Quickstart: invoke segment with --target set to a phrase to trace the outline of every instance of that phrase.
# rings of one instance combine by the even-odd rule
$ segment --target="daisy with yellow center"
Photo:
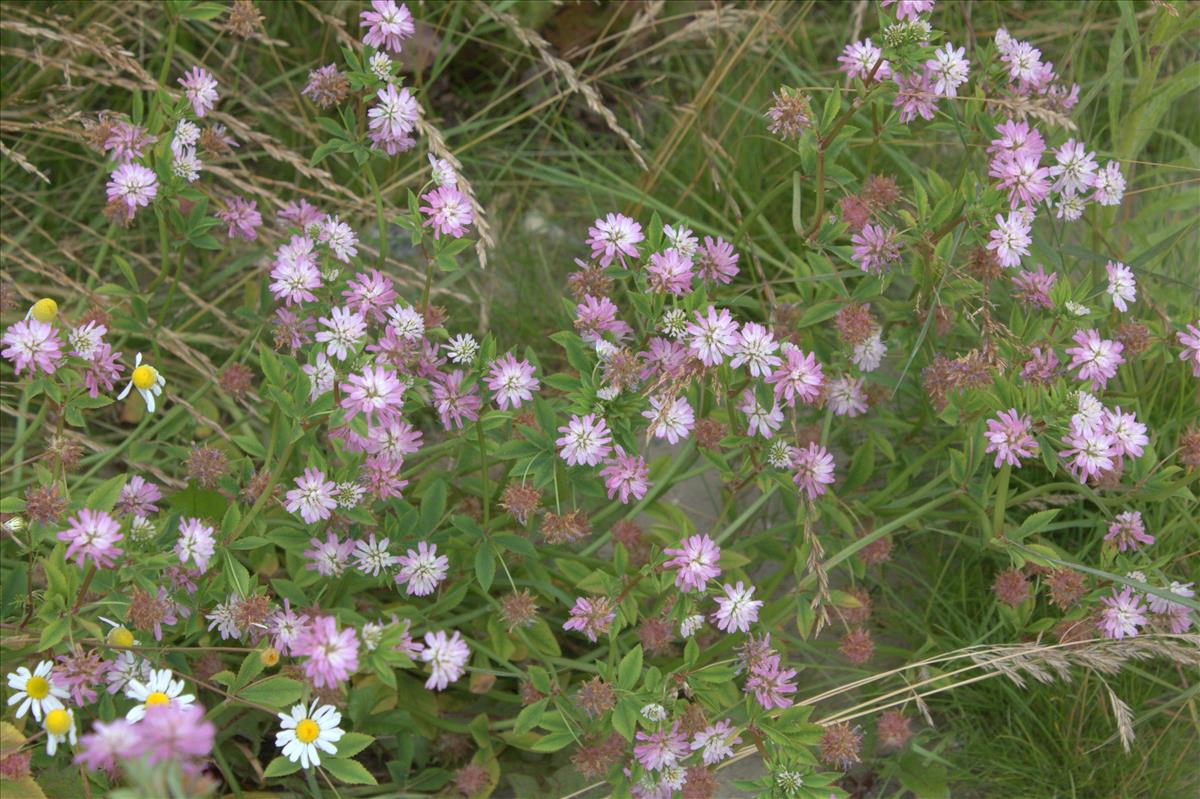
[[[332,755],[336,754],[335,744],[345,733],[339,726],[342,716],[333,706],[319,706],[319,700],[314,700],[308,708],[301,704],[294,705],[288,714],[278,713],[282,729],[276,735],[276,745],[282,749],[283,756],[305,768],[321,764],[318,749]]]
[[[116,399],[123,400],[135,387],[144,400],[149,413],[154,413],[156,406],[155,397],[161,395],[165,384],[165,379],[154,367],[142,363],[142,354],[138,352],[135,359],[135,367],[132,372],[130,382]]]
[[[173,673],[170,669],[151,670],[149,677],[144,681],[134,679],[130,680],[125,690],[125,695],[139,703],[127,712],[126,719],[132,722],[140,721],[144,716],[148,707],[170,705],[177,709],[192,704],[195,696],[182,693],[185,686],[184,680],[172,680]]]
[[[60,743],[68,743],[74,747],[77,739],[72,709],[59,707],[49,711],[46,716],[43,726],[47,734],[46,753],[53,757]]]
[[[58,308],[56,301],[50,298],[42,298],[33,304],[26,315],[26,319],[32,318],[40,322],[49,323],[53,321],[57,316]]]
[[[13,691],[8,700],[9,707],[20,703],[15,715],[18,720],[31,710],[35,720],[41,721],[44,713],[63,707],[63,700],[68,697],[68,691],[55,685],[53,675],[53,661],[43,659],[32,672],[26,666],[21,666],[15,672],[7,674],[7,686]]]

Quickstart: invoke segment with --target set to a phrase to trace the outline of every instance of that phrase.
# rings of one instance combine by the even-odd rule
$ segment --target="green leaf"
[[[423,535],[429,535],[435,531],[445,512],[447,493],[447,487],[445,481],[437,480],[426,488],[421,500],[420,511],[417,527],[417,532]]]
[[[372,744],[376,740],[373,736],[361,733],[353,732],[346,732],[343,736],[336,744],[336,748],[337,752],[336,757],[341,758],[348,758],[359,753],[364,749]]]
[[[231,687],[231,691],[235,693],[239,691],[260,674],[264,670],[264,665],[261,657],[259,651],[255,651],[248,654],[241,665],[235,680]]]
[[[300,766],[298,762],[294,762],[282,756],[277,756],[270,761],[263,773],[264,778],[283,777],[294,773],[300,770]]]
[[[301,683],[286,677],[274,676],[248,686],[239,694],[240,698],[256,703],[280,708],[293,703],[300,699],[304,688]]]
[[[1019,541],[1023,540],[1034,533],[1039,532],[1049,526],[1052,520],[1060,513],[1060,509],[1050,509],[1037,512],[1026,518],[1017,530],[1007,534],[1009,538]]]
[[[353,785],[377,785],[376,780],[367,769],[355,760],[338,758],[322,759],[321,767],[341,782]]]
[[[490,590],[495,574],[496,568],[495,555],[489,543],[477,547],[475,558],[475,570],[478,581],[485,592]]]
[[[93,490],[89,495],[86,502],[86,507],[93,510],[112,511],[126,482],[129,474],[121,474],[102,483]]]
[[[642,647],[639,643],[622,658],[618,667],[617,687],[627,690],[632,690],[637,683],[642,671],[644,656]]]
[[[543,698],[522,709],[515,720],[514,731],[517,734],[523,734],[532,730],[540,721],[544,714],[550,697],[543,697]]]
[[[71,615],[62,615],[54,619],[44,628],[37,648],[40,650],[46,650],[52,648],[64,639],[69,631]]]

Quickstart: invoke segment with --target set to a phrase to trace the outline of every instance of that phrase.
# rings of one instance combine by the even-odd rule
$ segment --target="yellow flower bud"
[[[48,298],[43,298],[34,303],[30,311],[30,315],[36,320],[44,323],[48,323],[54,320],[58,311],[58,306],[55,300]]]

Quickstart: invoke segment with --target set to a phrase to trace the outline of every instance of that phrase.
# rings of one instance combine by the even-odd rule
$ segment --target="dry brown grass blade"
[[[566,83],[571,92],[582,95],[588,108],[600,117],[609,129],[623,141],[643,170],[648,169],[641,145],[621,126],[612,110],[607,107],[595,87],[581,79],[579,74],[571,64],[553,53],[549,42],[535,31],[526,28],[512,15],[484,3],[478,1],[475,6],[482,14],[497,21],[525,46],[535,51],[548,69]]]
[[[47,184],[51,183],[50,179],[22,155],[6,146],[0,140],[0,154],[11,159],[15,163],[22,169],[28,173],[33,174]]]

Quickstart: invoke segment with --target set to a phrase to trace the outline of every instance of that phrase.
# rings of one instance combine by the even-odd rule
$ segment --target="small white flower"
[[[320,765],[319,750],[335,756],[337,750],[334,744],[343,737],[344,731],[340,728],[341,714],[332,706],[319,704],[319,700],[314,700],[308,708],[301,704],[295,705],[288,714],[278,713],[282,729],[276,735],[276,745],[282,749],[283,756],[305,768]]]
[[[130,381],[122,392],[118,395],[117,400],[122,400],[135,388],[144,400],[148,413],[154,413],[156,406],[156,397],[161,395],[166,382],[164,377],[153,367],[142,363],[142,353],[138,352],[135,359],[135,367],[132,371]]]
[[[189,183],[195,182],[198,178],[203,165],[196,155],[195,150],[190,147],[174,154],[172,162],[172,171],[175,176],[182,178]]]
[[[689,259],[693,258],[698,249],[699,241],[693,231],[681,224],[674,228],[668,225],[664,225],[664,235],[671,247],[675,249],[682,255]]]
[[[1065,303],[1066,310],[1077,317],[1082,317],[1087,316],[1091,313],[1091,309],[1081,304],[1071,300],[1067,300]]]
[[[855,346],[851,361],[864,372],[871,372],[877,369],[887,352],[887,346],[882,340],[880,331],[876,331],[871,337]]]
[[[54,756],[59,744],[66,743],[74,746],[77,740],[72,709],[54,708],[47,713],[43,727],[47,734],[46,754]]]
[[[103,340],[103,336],[107,331],[107,327],[90,320],[87,324],[73,328],[68,335],[68,342],[72,349],[72,354],[86,360],[92,360]]]
[[[666,312],[661,319],[658,328],[671,338],[679,338],[686,331],[687,321],[686,314],[683,309],[676,308]]]
[[[147,707],[154,706],[171,705],[177,708],[194,703],[194,696],[190,694],[182,694],[185,684],[183,680],[172,680],[173,674],[169,669],[151,670],[149,677],[144,682],[137,679],[131,679],[125,689],[125,695],[139,703],[127,712],[126,719],[132,722],[140,721],[145,715]]]
[[[381,51],[377,51],[369,60],[369,68],[373,75],[378,79],[386,83],[391,81],[392,62],[388,55]]]
[[[606,386],[596,391],[597,398],[603,401],[611,401],[620,395],[621,388],[617,386]]]
[[[792,464],[790,448],[786,440],[781,439],[777,439],[772,444],[768,452],[768,463],[775,468],[780,469],[790,469]]]
[[[185,150],[195,147],[200,137],[200,130],[198,126],[189,120],[181,119],[177,124],[171,144],[172,153],[177,156]]]
[[[641,710],[641,715],[650,722],[658,722],[664,720],[667,716],[667,711],[660,703],[651,703],[644,706]]]
[[[457,174],[452,164],[447,159],[440,159],[429,153],[428,157],[430,164],[433,181],[440,187],[457,187]]]
[[[375,651],[382,639],[383,633],[385,629],[383,625],[376,623],[365,623],[361,630],[360,636],[367,651]]]
[[[469,334],[461,334],[451,338],[444,347],[448,354],[449,359],[456,364],[469,364],[473,361],[479,350],[479,343]]]
[[[425,330],[424,317],[411,306],[397,304],[388,309],[388,316],[394,333],[401,338],[411,341],[416,341],[423,337]]]
[[[54,684],[53,669],[53,661],[43,659],[32,672],[25,666],[18,667],[16,671],[7,675],[8,688],[13,691],[6,703],[10,706],[20,703],[14,718],[21,719],[30,709],[35,720],[41,721],[45,712],[64,707],[62,700],[68,697],[68,691]]]
[[[689,638],[704,625],[705,618],[700,613],[686,617],[680,624],[680,635],[684,638]]]

